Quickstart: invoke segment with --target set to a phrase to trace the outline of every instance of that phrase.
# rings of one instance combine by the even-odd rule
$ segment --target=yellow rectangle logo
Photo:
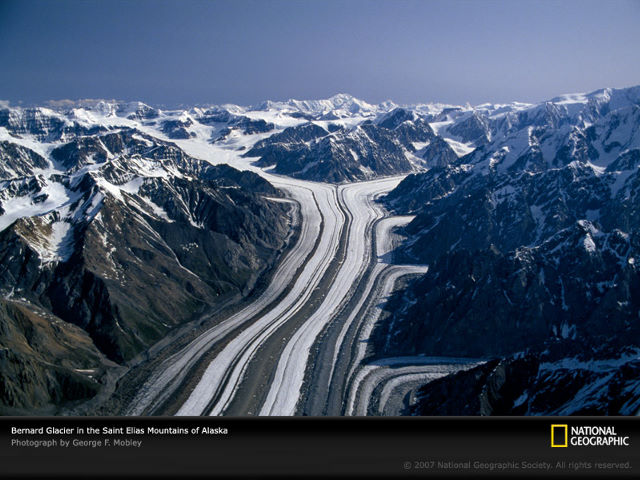
[[[568,424],[551,424],[551,447],[561,447],[563,448],[568,446]]]

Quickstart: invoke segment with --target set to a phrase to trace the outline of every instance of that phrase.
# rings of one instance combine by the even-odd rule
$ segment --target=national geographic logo
[[[583,447],[596,446],[613,446],[626,447],[630,446],[630,437],[619,435],[615,430],[615,426],[572,426],[570,427],[566,424],[552,424],[550,446],[554,448],[565,448],[569,446]]]

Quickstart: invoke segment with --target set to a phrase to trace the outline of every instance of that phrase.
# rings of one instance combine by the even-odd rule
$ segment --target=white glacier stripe
[[[351,287],[366,267],[370,253],[370,236],[367,242],[371,224],[382,214],[373,204],[374,197],[395,187],[401,181],[400,177],[393,178],[340,186],[341,197],[352,218],[348,240],[346,257],[321,305],[296,332],[287,344],[281,356],[269,392],[260,412],[261,415],[293,415],[299,398],[310,350],[315,340],[325,326],[334,316],[349,292]]]
[[[376,254],[378,263],[374,267],[368,280],[365,289],[360,298],[357,304],[345,322],[336,342],[334,346],[334,353],[332,361],[332,369],[329,377],[328,384],[330,388],[340,352],[342,351],[344,340],[348,330],[352,324],[365,302],[370,298],[373,287],[380,274],[388,267],[383,261],[382,257],[390,252],[393,248],[393,235],[390,231],[395,227],[405,225],[415,218],[414,216],[395,216],[380,220],[376,225]],[[425,273],[428,267],[409,267],[397,276],[414,273]],[[393,282],[384,284],[387,289],[383,289],[383,293],[378,297],[382,299],[386,298],[397,277],[394,277]],[[374,319],[370,322],[374,323],[380,313],[379,307],[375,307],[375,312]],[[362,342],[358,342],[358,348],[364,352],[365,347]],[[353,365],[355,366],[359,362],[360,357]]]
[[[476,359],[452,357],[430,357],[415,356],[411,357],[393,357],[363,367],[358,373],[352,389],[346,414],[360,416],[367,415],[373,392],[377,386],[398,377],[390,388],[392,389],[407,381],[422,380],[426,383],[453,373],[471,368],[484,362]],[[380,397],[381,410],[388,399],[389,390],[386,397],[384,389]],[[401,381],[400,377],[405,377]]]
[[[223,349],[211,362],[193,392],[177,413],[177,415],[198,415],[203,413],[215,395],[220,397],[209,414],[218,415],[222,413],[237,391],[237,387],[253,355],[264,341],[280,326],[296,314],[309,299],[335,256],[338,247],[343,224],[345,220],[335,197],[335,188],[320,184],[315,187],[315,194],[324,217],[325,224],[317,251],[307,264],[292,288],[283,301],[265,315],[250,325],[226,345]]]

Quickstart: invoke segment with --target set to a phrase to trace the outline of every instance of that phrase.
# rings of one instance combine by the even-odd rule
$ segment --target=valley
[[[640,185],[640,89],[634,88],[561,96],[544,103],[470,106],[370,104],[344,94],[324,100],[272,102],[246,107],[228,105],[164,111],[139,102],[81,101],[66,106],[0,109],[0,352],[0,409],[6,413],[129,415],[373,415],[606,413],[633,414],[640,408],[639,359],[638,189]]]

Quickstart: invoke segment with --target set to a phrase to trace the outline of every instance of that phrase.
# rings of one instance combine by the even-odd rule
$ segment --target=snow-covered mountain
[[[449,355],[453,352],[486,357],[501,357],[509,388],[520,381],[520,388],[497,394],[495,413],[635,413],[640,406],[640,387],[633,374],[640,365],[640,275],[636,260],[640,254],[640,87],[621,90],[604,89],[587,95],[563,96],[542,104],[498,113],[478,109],[443,121],[437,130],[474,149],[446,166],[408,177],[385,200],[398,213],[417,215],[405,230],[410,239],[402,251],[407,257],[430,265],[428,273],[402,293],[403,305],[379,331],[379,349],[389,354],[423,353]],[[456,383],[465,384],[468,392],[488,381],[483,370],[442,381],[444,390]],[[423,404],[415,411],[424,414],[445,400],[425,391]],[[619,392],[615,395],[605,381],[615,376]],[[540,366],[544,363],[558,363],[552,375]],[[539,360],[529,362],[515,361],[524,354]],[[564,395],[552,395],[564,381]],[[588,365],[602,364],[593,373]],[[471,406],[481,404],[464,396]]]
[[[253,107],[254,110],[288,112],[296,116],[304,114],[318,120],[329,120],[359,116],[364,117],[374,115],[389,110],[396,105],[389,101],[379,105],[371,105],[348,94],[337,94],[327,99],[315,100],[299,100],[291,99],[284,102],[279,102],[267,101]]]
[[[111,378],[117,363],[128,361],[184,323],[238,301],[251,292],[259,278],[275,265],[290,235],[290,207],[277,199],[283,194],[253,172],[241,172],[226,165],[214,165],[188,155],[176,145],[127,126],[112,127],[107,120],[121,121],[113,112],[148,116],[148,109],[107,110],[105,125],[74,121],[44,109],[8,112],[0,145],[0,333],[0,368],[3,375],[0,403],[6,407],[35,411],[52,403],[61,403],[93,395]]]
[[[570,354],[584,362],[607,360],[635,372],[637,357],[619,356],[640,344],[639,222],[640,152],[640,87],[563,96],[538,104],[459,106],[439,104],[397,105],[390,101],[374,106],[344,93],[324,100],[266,102],[253,106],[223,105],[164,110],[141,103],[98,100],[53,102],[46,107],[0,108],[0,367],[8,379],[0,388],[1,405],[31,408],[92,396],[117,363],[130,359],[173,329],[205,311],[245,296],[278,259],[292,230],[290,208],[277,198],[283,194],[250,170],[260,168],[302,179],[337,183],[397,174],[410,174],[383,202],[396,213],[416,215],[404,232],[408,239],[398,253],[412,262],[429,264],[429,272],[397,295],[395,313],[377,330],[377,353],[400,355],[415,353],[496,357],[516,377],[522,355],[532,355],[563,366]],[[576,404],[530,408],[527,413],[588,411]],[[624,391],[639,388],[615,367],[612,371]],[[518,392],[519,407],[537,391]],[[102,371],[86,371],[98,358],[104,364]],[[24,370],[36,386],[25,389]],[[426,397],[418,413],[437,401]],[[42,366],[60,362],[55,374]],[[488,377],[476,374],[476,387]],[[594,384],[603,380],[585,374]],[[631,401],[624,412],[638,408]]]

